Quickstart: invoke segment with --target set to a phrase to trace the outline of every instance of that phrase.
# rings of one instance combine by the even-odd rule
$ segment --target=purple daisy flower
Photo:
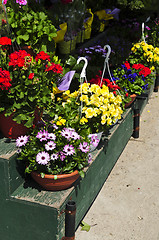
[[[53,153],[51,156],[51,160],[55,161],[56,160],[58,159],[58,153]]]
[[[84,144],[80,143],[79,148],[82,152],[87,153],[90,149],[90,147],[87,142],[83,142],[83,143]]]
[[[48,131],[42,130],[44,131],[40,130],[40,133],[39,131],[36,137],[40,139],[40,141],[46,141],[48,138]]]
[[[20,5],[26,5],[27,4],[27,0],[16,0],[16,4],[17,3]]]
[[[56,135],[53,133],[48,133],[48,139],[55,140],[56,139]]]
[[[66,155],[73,155],[75,153],[75,149],[74,149],[73,145],[68,145],[70,144],[66,145],[65,144],[63,151],[64,151]]]
[[[58,129],[58,126],[55,124],[53,124],[54,129]]]
[[[43,151],[44,152],[39,152],[36,157],[36,162],[39,164],[44,165],[48,164],[48,163],[50,160],[50,156],[47,152]]]
[[[16,146],[19,147],[26,146],[24,145],[28,142],[29,136],[28,136],[24,135],[26,136],[21,136],[16,139]]]
[[[61,131],[61,135],[67,139],[70,139],[71,137],[71,131],[68,129],[66,128]]]
[[[95,147],[98,145],[99,141],[97,134],[95,134],[91,136],[91,144]]]
[[[60,153],[60,157],[61,161],[65,161],[64,160],[66,156],[61,150]]]
[[[80,139],[80,136],[77,132],[73,131],[71,133],[71,138],[75,140]]]
[[[56,148],[56,143],[52,141],[49,141],[46,145],[45,143],[45,148],[47,151],[51,151]]]
[[[88,163],[92,162],[92,156],[90,152],[88,155]]]

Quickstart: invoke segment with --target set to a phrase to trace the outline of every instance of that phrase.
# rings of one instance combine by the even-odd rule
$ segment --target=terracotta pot
[[[39,173],[35,172],[31,172],[31,175],[34,180],[41,186],[45,189],[48,190],[57,191],[66,189],[72,187],[76,180],[79,179],[80,176],[77,170],[75,170],[75,171],[69,174],[53,175],[45,174],[45,177],[43,178],[41,178],[41,175]]]
[[[28,128],[23,124],[19,124],[14,121],[13,121],[12,117],[13,118],[14,113],[7,117],[5,116],[5,112],[4,112],[0,114],[0,131],[2,132],[3,136],[7,138],[14,139],[18,138],[19,136],[27,134],[29,132],[30,128]],[[34,124],[37,124],[38,120],[39,122],[41,118],[41,115],[39,115],[38,110],[35,110],[35,115]]]
[[[131,106],[131,105],[135,100],[137,96],[136,94],[132,94],[131,96],[130,94],[131,100],[129,102],[125,104],[125,108],[127,108]]]

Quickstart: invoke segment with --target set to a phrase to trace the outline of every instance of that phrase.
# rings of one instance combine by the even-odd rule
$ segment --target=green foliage
[[[8,21],[11,27],[14,34],[13,35],[13,41],[17,41],[18,44],[22,46],[26,45],[31,46],[32,49],[37,52],[42,51],[49,52],[48,45],[52,43],[52,52],[54,51],[55,47],[53,38],[57,36],[57,31],[55,27],[44,12],[36,12],[29,8],[25,8],[25,5],[23,10],[23,8],[19,9],[19,11],[15,12],[13,8],[9,7],[7,9]]]

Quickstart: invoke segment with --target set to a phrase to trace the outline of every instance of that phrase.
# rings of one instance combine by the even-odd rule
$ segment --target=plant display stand
[[[134,113],[134,109],[138,108],[141,114],[153,89],[153,85],[151,90],[142,97],[136,99],[131,108],[127,109],[120,121],[110,129],[108,135],[106,134],[102,139],[97,149],[92,152],[93,160],[90,166],[85,171],[85,177],[77,182],[76,186],[66,190],[55,192],[44,190],[29,177],[25,179],[23,174],[24,170],[23,162],[17,160],[16,148],[14,139],[9,143],[1,135],[0,142],[0,210],[1,214],[0,219],[0,238],[6,240],[44,240],[61,240],[65,235],[65,211],[66,203],[70,200],[76,201],[76,229],[95,199],[119,157],[133,133],[134,125],[133,117]]]

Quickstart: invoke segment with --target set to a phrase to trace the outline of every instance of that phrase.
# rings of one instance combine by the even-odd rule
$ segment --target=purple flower
[[[56,139],[56,135],[53,133],[48,133],[48,139],[55,140]]]
[[[38,164],[45,165],[50,161],[50,156],[47,152],[43,151],[44,152],[39,152],[36,157],[36,161]]]
[[[97,146],[100,140],[98,138],[97,134],[95,134],[91,136],[91,143],[95,148]]]
[[[56,148],[56,143],[52,141],[49,141],[46,145],[45,143],[45,148],[47,151],[51,151]]]
[[[26,136],[21,136],[16,139],[16,146],[19,147],[26,146],[24,145],[28,142],[29,136],[28,136],[24,135]]]
[[[63,149],[63,150],[67,156],[69,155],[73,155],[75,153],[75,149],[74,149],[73,145],[68,145],[70,144],[66,145],[65,145]]]
[[[73,131],[71,133],[71,138],[75,140],[80,139],[80,136],[77,132]]]
[[[40,139],[40,141],[46,141],[47,140],[49,135],[48,132],[49,131],[42,130],[44,131],[40,130],[40,133],[39,131],[36,137]]]
[[[17,3],[20,5],[26,5],[27,4],[27,0],[16,0],[16,4]]]
[[[53,153],[51,156],[51,160],[53,160],[53,161],[58,159],[58,153]]]
[[[67,139],[70,139],[71,137],[71,131],[68,129],[66,128],[61,131],[61,135]]]
[[[58,126],[55,124],[53,124],[54,129],[58,129]]]
[[[90,152],[88,155],[88,163],[92,162],[92,156]]]
[[[83,142],[83,143],[84,144],[80,143],[79,148],[82,152],[87,153],[90,149],[90,147],[88,143],[87,142]]]
[[[65,157],[66,157],[64,153],[61,151],[60,152],[60,157],[61,161],[64,161]]]

